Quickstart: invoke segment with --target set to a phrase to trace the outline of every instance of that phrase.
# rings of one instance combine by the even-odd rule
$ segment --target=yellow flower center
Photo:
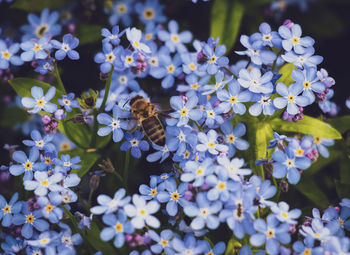
[[[174,65],[170,65],[167,67],[168,73],[173,73],[175,69]]]
[[[62,49],[67,52],[69,49],[70,51],[70,49],[69,45],[68,45],[64,43],[62,45]]]
[[[145,19],[149,20],[154,18],[155,14],[154,10],[150,8],[146,9],[145,9],[143,13],[143,15]]]
[[[115,57],[113,53],[108,53],[110,54],[107,54],[106,58],[108,62],[114,62],[112,61],[116,58]]]
[[[45,157],[45,163],[46,165],[50,165],[51,163],[51,158],[47,157]]]
[[[286,164],[287,167],[290,168],[294,166],[294,160],[290,159],[287,159]]]
[[[272,39],[271,35],[264,35],[263,38],[264,41],[270,41]]]
[[[168,241],[166,240],[161,240],[160,243],[162,246],[168,246]]]
[[[311,249],[310,248],[306,248],[303,253],[303,255],[311,255],[312,253]]]
[[[203,173],[203,169],[199,168],[196,170],[196,175],[202,175]]]
[[[37,28],[36,33],[37,37],[39,38],[43,37],[45,33],[48,29],[48,26],[45,24]]]
[[[2,54],[3,58],[8,59],[10,58],[11,54],[6,50],[7,51],[3,51]]]
[[[215,147],[215,143],[214,142],[210,142],[209,144],[208,142],[208,147],[213,148]]]
[[[31,170],[32,168],[32,163],[28,161],[24,164],[25,170]]]
[[[188,112],[189,111],[185,108],[184,108],[180,111],[180,115],[183,116],[187,116]]]
[[[232,135],[228,135],[227,137],[227,140],[229,143],[233,143],[235,140],[235,136],[231,134]]]
[[[36,102],[38,106],[43,106],[45,102],[43,99],[38,99],[40,100],[36,100],[38,101]]]
[[[304,150],[300,148],[296,150],[296,153],[298,156],[302,156],[304,154]]]
[[[129,56],[126,58],[126,62],[130,64],[131,63],[133,62],[133,57]]]
[[[117,232],[122,232],[123,230],[123,225],[119,223],[118,222],[115,226],[116,233]]]
[[[226,183],[224,182],[219,182],[217,186],[219,190],[223,190],[226,189]]]
[[[179,42],[179,38],[177,34],[173,34],[171,37],[171,38],[174,43],[178,43]]]
[[[321,142],[321,138],[319,137],[314,137],[314,141],[316,144],[320,144]]]
[[[63,202],[65,203],[69,203],[71,200],[69,196],[68,195],[64,195],[63,198]]]
[[[154,37],[153,36],[150,32],[149,34],[146,34],[145,37],[146,40],[150,40]]]
[[[127,6],[124,4],[120,4],[116,6],[117,12],[121,14],[125,13],[127,10]]]
[[[140,43],[137,41],[133,41],[133,45],[137,48],[141,47],[140,46]]]
[[[288,218],[288,214],[286,212],[282,212],[281,215],[283,218]]]
[[[40,49],[41,51],[41,47],[42,48],[40,44],[35,44],[34,49],[35,52],[39,51]]]
[[[44,238],[45,239],[41,239],[40,242],[43,244],[48,244],[50,241],[50,239]]]
[[[41,180],[41,185],[44,186],[48,186],[49,185],[49,181],[47,180],[43,180],[42,182]]]
[[[229,102],[232,103],[236,103],[237,102],[237,98],[235,96],[231,96],[233,97],[230,97]]]
[[[38,140],[40,141],[36,141],[36,146],[41,147],[45,146],[44,145],[44,141],[42,140]]]
[[[322,236],[318,233],[315,233],[313,236],[317,238],[320,238]]]
[[[211,118],[215,117],[215,115],[214,111],[208,111],[207,113],[209,118],[210,116]]]
[[[201,208],[200,210],[200,214],[203,216],[207,216],[209,212],[207,208]]]
[[[3,208],[3,210],[5,214],[10,213],[11,213],[11,206],[7,205]]]
[[[55,207],[51,204],[49,204],[45,206],[45,210],[48,212],[51,212],[54,208]]]
[[[217,57],[216,56],[212,56],[208,61],[210,63],[215,63],[217,59]]]
[[[292,101],[294,101],[294,97],[295,96],[292,95],[288,96],[288,101],[294,102]]]
[[[344,220],[340,218],[337,220],[339,221],[342,228],[344,227]]]
[[[173,200],[177,201],[180,197],[178,193],[176,192],[174,192],[174,194],[173,192],[171,196],[172,200]]]
[[[150,193],[152,197],[153,196],[154,197],[157,193],[157,189],[152,189]]]
[[[141,209],[140,208],[139,213],[141,216],[145,216],[146,214],[146,210],[145,209]]]
[[[27,215],[26,216],[26,223],[28,223],[32,224],[33,223],[35,219],[33,215],[31,214]]]
[[[196,83],[194,84],[192,84],[191,87],[193,89],[198,89],[199,85]]]
[[[293,36],[292,41],[294,44],[298,44],[299,42],[299,38],[295,37],[294,38]]]
[[[72,245],[72,241],[70,237],[64,236],[62,236],[61,240],[63,241],[61,242],[67,245]]]
[[[266,234],[268,238],[271,238],[275,236],[274,230],[272,229],[268,229],[270,230],[267,230]]]
[[[62,151],[69,150],[70,148],[70,144],[67,142],[63,142],[62,144],[61,142],[60,149]]]
[[[209,251],[206,255],[214,255],[213,251]]]
[[[306,89],[310,88],[310,82],[306,81],[303,83],[304,88]]]
[[[189,64],[189,68],[192,70],[196,70],[197,68],[197,67],[194,63],[190,63],[192,64]]]
[[[189,158],[190,154],[190,152],[189,151],[185,151],[184,156],[185,159]]]

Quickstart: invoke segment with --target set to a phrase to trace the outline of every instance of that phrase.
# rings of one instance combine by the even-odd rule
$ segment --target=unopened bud
[[[293,27],[294,23],[289,19],[288,19],[284,21],[283,24],[283,25],[288,27],[290,29]]]
[[[48,115],[44,115],[43,117],[42,115],[42,120],[43,124],[47,124],[51,121],[51,117]]]
[[[288,192],[289,186],[288,182],[287,182],[283,180],[282,180],[279,185],[280,188],[282,192]]]
[[[279,140],[277,143],[277,147],[284,152],[285,152],[286,148],[286,146],[283,140]]]
[[[105,171],[109,173],[111,173],[115,171],[115,169],[110,159],[109,158],[106,160],[102,160],[102,164],[97,165],[102,168]]]
[[[96,175],[93,175],[90,180],[90,187],[92,190],[96,190],[98,188],[100,181],[100,176]]]

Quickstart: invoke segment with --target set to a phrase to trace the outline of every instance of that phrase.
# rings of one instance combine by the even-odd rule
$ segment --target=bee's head
[[[133,97],[130,101],[130,106],[131,106],[138,100],[143,99],[143,97],[139,95],[137,95]]]

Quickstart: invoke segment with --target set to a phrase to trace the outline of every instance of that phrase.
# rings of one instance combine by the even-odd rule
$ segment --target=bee
[[[130,101],[131,114],[132,114],[134,118],[138,121],[144,132],[150,141],[160,146],[165,146],[165,131],[163,126],[161,122],[158,117],[158,112],[155,105],[141,96],[138,95],[133,97]]]

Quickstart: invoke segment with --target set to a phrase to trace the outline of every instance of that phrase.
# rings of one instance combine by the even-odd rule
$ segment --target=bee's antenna
[[[123,106],[123,108],[124,108],[126,104],[130,101],[130,96],[125,102]]]

